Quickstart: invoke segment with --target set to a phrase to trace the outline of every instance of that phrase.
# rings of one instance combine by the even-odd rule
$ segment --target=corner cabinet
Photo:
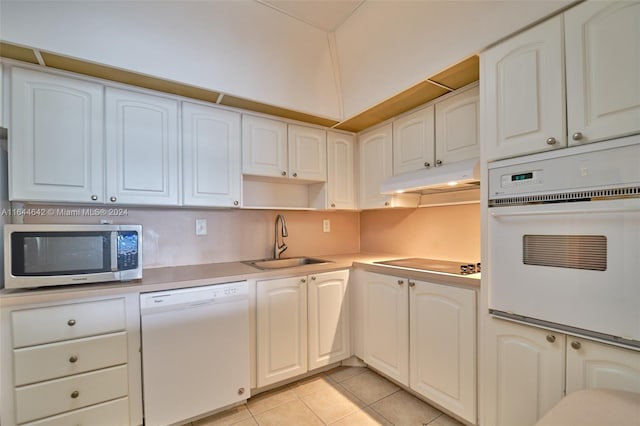
[[[10,200],[95,203],[104,203],[103,86],[99,84],[42,72],[14,67],[11,71],[11,125],[9,143],[9,194]]]
[[[113,203],[147,205],[179,205],[179,179],[178,102],[173,99],[132,91],[107,87],[105,97],[105,118],[107,185],[107,201]]]
[[[183,205],[188,206],[223,207],[239,207],[241,194],[241,119],[240,113],[225,110],[203,105],[183,102],[182,107],[183,163]]]
[[[349,134],[332,131],[327,131],[327,208],[334,209],[356,209],[355,188],[355,143],[353,134]]]
[[[478,158],[480,153],[479,136],[479,88],[475,86],[458,92],[435,104],[435,166],[471,159]]]
[[[393,121],[393,174],[396,175],[407,172],[433,167],[435,163],[434,152],[435,154],[435,132],[434,125],[435,109],[433,105],[399,118]]]

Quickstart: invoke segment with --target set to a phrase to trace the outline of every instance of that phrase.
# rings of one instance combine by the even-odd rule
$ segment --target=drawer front
[[[24,424],[23,426],[67,426],[71,425],[78,426],[122,426],[129,425],[129,399],[127,397],[90,407],[84,408],[67,413],[33,422]]]
[[[18,349],[14,350],[14,373],[15,385],[19,386],[71,375],[127,363],[127,336],[125,331],[113,334],[86,338]]]
[[[61,379],[16,388],[16,415],[18,424],[77,409],[102,402],[126,396],[128,392],[128,381],[127,366],[123,365]]]
[[[125,330],[126,323],[125,318],[125,299],[112,299],[100,301],[80,303],[15,311],[11,313],[12,323],[14,348],[22,347],[115,332]]]

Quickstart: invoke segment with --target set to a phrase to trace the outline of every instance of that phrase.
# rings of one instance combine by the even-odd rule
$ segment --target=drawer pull
[[[79,397],[79,391],[75,390],[77,391],[73,391],[70,396],[73,399],[75,399]]]
[[[69,358],[69,362],[72,363],[74,363],[78,361],[78,357],[77,355],[73,355]]]
[[[69,319],[67,322],[68,326],[74,326],[76,324],[76,320],[74,319]]]

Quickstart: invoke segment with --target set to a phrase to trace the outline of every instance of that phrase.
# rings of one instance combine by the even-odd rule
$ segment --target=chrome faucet
[[[275,228],[274,251],[274,259],[279,259],[282,252],[284,252],[288,248],[284,241],[284,237],[288,236],[285,219],[283,215],[278,214],[275,221]],[[278,246],[278,224],[279,220],[281,223],[281,228],[282,244]]]

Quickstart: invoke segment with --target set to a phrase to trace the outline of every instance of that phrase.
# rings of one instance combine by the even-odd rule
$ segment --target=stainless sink
[[[288,268],[312,264],[318,264],[331,263],[332,261],[314,258],[304,257],[293,257],[295,258],[268,259],[248,261],[241,262],[243,263],[263,270],[274,269]]]

